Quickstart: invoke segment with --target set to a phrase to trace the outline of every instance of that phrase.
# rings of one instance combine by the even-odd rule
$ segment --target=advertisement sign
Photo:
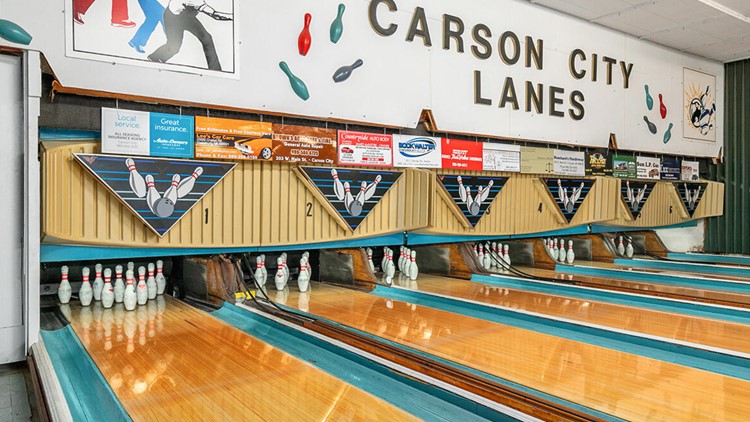
[[[553,155],[554,173],[559,175],[574,176],[585,176],[585,153],[581,151],[571,151],[559,150],[555,149]]]
[[[435,168],[441,168],[442,162],[442,158],[441,154],[442,148],[442,142],[440,138],[432,137],[417,137],[406,135],[393,135],[393,163],[395,167]]]
[[[700,178],[699,173],[699,161],[691,161],[683,160],[681,168],[681,176],[682,180],[690,181],[694,180],[698,180]]]
[[[660,176],[662,180],[680,180],[680,173],[681,169],[679,160],[676,158],[664,158],[661,163],[661,176]]]
[[[101,132],[103,153],[185,158],[192,158],[194,151],[193,141],[194,137],[194,118],[190,116],[184,116],[117,109],[103,108]]]
[[[636,160],[637,166],[637,178],[642,179],[660,179],[660,174],[661,160],[658,158],[650,157],[638,156]]]
[[[442,169],[449,169],[474,170],[481,171],[483,168],[483,143],[474,141],[459,140],[444,138],[442,140]]]
[[[338,131],[338,163],[342,165],[380,167],[392,167],[393,149],[393,136],[388,134],[380,134],[346,131]]]
[[[611,176],[613,171],[612,156],[607,149],[601,149],[599,150],[594,150],[587,153],[586,158],[586,167],[585,171],[587,176]]]
[[[614,155],[612,161],[613,165],[613,169],[612,176],[620,178],[637,178],[637,166],[635,157],[631,155]]]
[[[263,160],[296,163],[332,164],[336,161],[336,131],[332,129],[274,124],[265,122],[246,121],[220,118],[195,117],[195,154],[196,158],[239,160]]]
[[[554,170],[554,149],[549,148],[529,147],[521,147],[521,173],[536,174],[551,174]]]
[[[483,145],[483,170],[488,171],[520,172],[521,163],[520,152],[520,146],[485,142]]]

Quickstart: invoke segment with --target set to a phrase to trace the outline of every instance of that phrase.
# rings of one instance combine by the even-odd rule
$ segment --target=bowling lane
[[[661,260],[645,257],[635,257],[632,259],[616,259],[614,263],[618,265],[631,266],[637,268],[645,268],[669,271],[676,271],[688,273],[701,274],[718,277],[730,277],[750,281],[750,268],[734,265],[714,264],[667,260]]]
[[[638,272],[656,275],[667,275],[687,277],[712,280],[727,280],[750,284],[750,279],[743,277],[719,274],[709,274],[701,272],[696,272],[674,269],[664,269],[640,267],[635,265],[629,265],[634,263],[630,260],[619,259],[615,263],[591,261],[578,261],[573,266],[582,266],[606,269],[611,269],[624,270],[632,272]]]
[[[608,303],[492,286],[485,284],[450,278],[426,275],[421,275],[417,283],[404,283],[403,288],[445,296],[470,300],[487,304],[522,310],[592,324],[708,346],[750,354],[750,325],[729,322]]]
[[[162,296],[133,312],[126,312],[120,305],[113,309],[103,310],[98,302],[86,309],[74,304],[63,310],[67,315],[76,334],[133,420],[354,420],[417,420],[413,416],[296,358],[179,301]]]
[[[291,291],[286,298],[286,305],[299,309],[305,309],[312,314],[457,363],[612,415],[631,420],[743,420],[750,411],[750,382],[713,373],[526,330],[398,301],[335,286],[315,284],[300,304],[298,291]]]

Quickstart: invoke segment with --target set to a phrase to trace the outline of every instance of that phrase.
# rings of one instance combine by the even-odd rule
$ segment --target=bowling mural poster
[[[543,180],[548,192],[554,199],[567,222],[570,223],[593,186],[595,181],[590,179],[576,179],[550,178]]]
[[[402,173],[398,171],[370,170],[335,168],[301,167],[302,171],[307,178],[336,210],[352,231],[356,230],[382,198],[398,180]]]
[[[508,179],[508,177],[483,176],[451,175],[438,174],[438,178],[448,194],[453,200],[454,203],[466,218],[473,228],[476,226],[487,211],[492,203],[505,185]]]
[[[381,134],[346,131],[338,131],[338,161],[339,165],[357,166],[380,167],[388,168],[393,166],[393,136],[388,134]]]
[[[336,130],[323,128],[275,124],[268,122],[261,122],[197,116],[195,120],[195,158],[234,160],[261,160],[294,163],[325,164],[334,164],[336,160]]]
[[[441,138],[403,135],[393,135],[393,162],[395,167],[428,168],[442,168],[442,158],[441,154],[442,148],[442,142]]]
[[[155,158],[144,158],[124,156],[91,154],[75,154],[76,160],[88,170],[152,230],[161,238],[235,167],[236,163],[231,163]]]
[[[693,161],[683,160],[681,164],[681,180],[685,180],[689,181],[693,180],[697,180],[700,178],[699,173],[700,163],[697,161]]]
[[[631,178],[633,179],[637,177],[637,165],[636,161],[635,156],[629,155],[617,155],[617,154],[613,156],[612,163],[613,167],[612,176],[619,178]]]
[[[708,184],[706,183],[696,183],[676,182],[674,184],[684,205],[686,210],[692,218],[699,205]]]
[[[639,218],[643,207],[646,203],[655,185],[655,182],[646,182],[626,180],[621,182],[621,196],[634,221]]]
[[[444,138],[442,140],[442,169],[472,170],[483,171],[483,143],[476,141],[459,140]]]
[[[187,116],[116,109],[103,108],[101,118],[101,132],[102,152],[112,154],[125,154],[183,158],[193,158],[194,152],[194,120],[193,116]]]
[[[239,0],[173,1],[141,1],[113,0],[109,2],[99,2],[92,0],[65,0],[66,55],[70,57],[147,67],[218,76],[237,77],[238,26],[234,20]]]
[[[661,159],[657,157],[651,157],[639,156],[636,158],[637,170],[637,179],[660,179]]]
[[[486,142],[483,142],[483,170],[488,171],[516,172],[520,172],[521,162],[520,146]]]
[[[554,173],[559,175],[570,176],[585,176],[585,152],[581,151],[568,151],[555,149],[553,155]]]
[[[521,147],[521,173],[534,174],[549,174],[554,172],[554,149],[538,147],[525,147]]]
[[[587,176],[611,176],[613,171],[612,156],[607,149],[599,149],[597,150],[589,151],[586,155],[585,172]]]
[[[679,160],[676,158],[664,158],[661,162],[661,171],[660,178],[663,180],[680,180],[680,175],[681,169]]]

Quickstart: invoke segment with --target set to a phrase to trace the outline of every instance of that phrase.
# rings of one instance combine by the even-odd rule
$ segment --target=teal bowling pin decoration
[[[350,77],[352,73],[355,69],[360,67],[363,65],[363,61],[361,59],[357,59],[351,66],[343,66],[338,69],[333,75],[333,79],[336,83],[340,83],[346,80]]]
[[[0,19],[0,37],[10,42],[25,45],[29,45],[32,39],[31,35],[21,27],[15,23],[4,19]]]
[[[336,44],[340,39],[343,33],[343,15],[345,10],[345,6],[343,3],[338,5],[338,14],[336,18],[332,23],[330,29],[330,39],[332,43]]]
[[[652,110],[653,108],[654,102],[649,92],[649,86],[647,85],[645,85],[646,101],[646,103],[648,110]]]
[[[664,135],[663,139],[663,143],[665,144],[669,142],[671,139],[671,135],[672,137],[671,131],[673,127],[673,123],[670,123],[668,128]]]
[[[643,116],[643,118],[647,125],[648,129],[652,134],[656,134],[657,132],[657,128],[655,124],[649,121],[648,117],[647,116]]]
[[[282,70],[287,76],[289,80],[292,89],[298,97],[299,96],[302,100],[307,101],[310,97],[310,95],[307,87],[303,81],[292,73],[288,66],[286,62],[283,61],[278,64]]]

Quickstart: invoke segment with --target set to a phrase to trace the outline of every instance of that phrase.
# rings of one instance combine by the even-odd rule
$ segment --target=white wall
[[[695,227],[663,229],[656,230],[657,235],[659,236],[669,250],[673,252],[703,252],[704,248],[705,232],[705,225],[702,219]]]

